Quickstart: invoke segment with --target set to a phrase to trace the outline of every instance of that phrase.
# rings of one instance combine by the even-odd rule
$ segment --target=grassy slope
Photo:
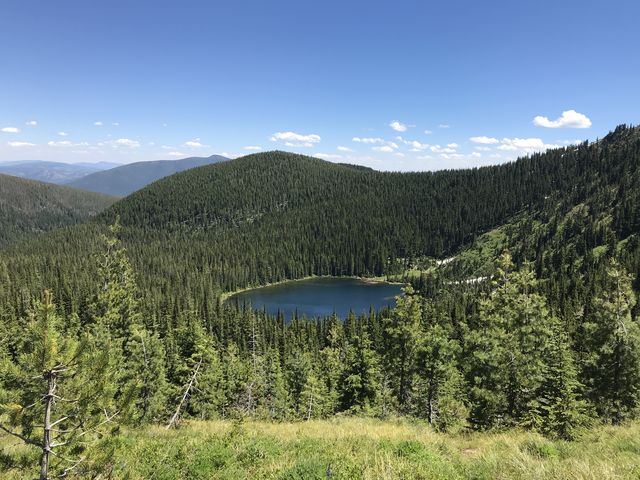
[[[230,421],[192,422],[176,431],[157,427],[130,432],[115,443],[116,453],[112,478],[145,479],[326,479],[328,467],[334,479],[347,479],[606,479],[637,478],[640,474],[640,424],[636,423],[616,428],[602,427],[590,431],[575,442],[551,441],[532,433],[513,431],[503,433],[456,435],[437,434],[424,425],[400,421],[382,421],[367,419],[343,418],[334,420],[284,424],[255,422],[235,423]],[[36,452],[28,452],[26,447],[15,447],[15,440],[2,438],[2,447],[23,450],[25,463],[37,460]],[[15,479],[33,477],[33,470],[15,468],[4,472],[2,478]]]

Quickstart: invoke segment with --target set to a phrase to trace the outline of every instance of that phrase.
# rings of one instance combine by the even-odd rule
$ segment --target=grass
[[[436,433],[422,423],[403,421],[385,421],[357,418],[339,418],[331,420],[294,423],[236,422],[231,421],[189,422],[177,430],[168,431],[159,426],[123,432],[120,437],[106,442],[103,448],[112,447],[115,452],[111,479],[290,479],[478,479],[613,479],[640,478],[640,422],[618,427],[601,427],[588,431],[578,440],[570,442],[548,440],[534,433],[518,431],[448,435]],[[36,468],[28,460],[37,461],[36,453],[15,445],[13,440],[2,438],[4,472],[0,470],[0,477],[8,479],[32,478]],[[16,463],[8,461],[8,453],[17,459]]]

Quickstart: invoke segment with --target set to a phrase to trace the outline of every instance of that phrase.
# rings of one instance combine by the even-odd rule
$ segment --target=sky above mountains
[[[233,157],[273,149],[293,151],[339,162],[357,163],[382,170],[431,170],[501,163],[528,153],[600,137],[620,123],[640,124],[640,56],[637,52],[637,21],[640,16],[640,1],[452,1],[448,2],[278,1],[86,1],[32,2],[5,0],[0,15],[0,37],[3,47],[0,81],[0,161],[34,159],[74,162],[109,161],[118,163],[217,154]]]

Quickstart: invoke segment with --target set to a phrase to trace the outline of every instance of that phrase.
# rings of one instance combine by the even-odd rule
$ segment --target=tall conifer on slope
[[[537,282],[528,266],[514,272],[510,254],[504,253],[498,261],[497,272],[493,290],[488,297],[482,300],[476,326],[469,336],[471,355],[468,361],[468,378],[471,383],[472,421],[481,428],[496,425],[514,425],[522,422],[543,393],[543,388],[550,374],[551,353],[555,339],[554,321],[548,309],[545,299],[536,292]]]
[[[106,341],[96,337],[94,333],[82,332],[78,338],[64,333],[63,320],[56,312],[56,307],[50,294],[45,292],[43,300],[37,303],[26,325],[25,338],[21,351],[17,352],[14,358],[3,357],[0,376],[2,395],[0,402],[0,429],[41,450],[40,480],[48,479],[52,474],[64,476],[72,471],[76,474],[83,471],[89,462],[88,451],[99,435],[109,428],[119,413],[114,406],[115,385],[114,380],[116,368],[109,348],[97,348]]]
[[[117,397],[123,420],[133,423],[141,423],[156,420],[162,416],[167,394],[164,355],[162,345],[156,334],[148,331],[144,324],[139,301],[139,295],[135,279],[135,275],[119,236],[120,230],[119,219],[109,228],[109,235],[103,236],[104,250],[98,260],[99,290],[92,308],[95,327],[112,338],[113,355],[119,357],[121,368],[118,372],[118,388]]]
[[[640,404],[640,322],[631,315],[636,301],[636,296],[632,289],[632,278],[620,265],[617,261],[612,260],[610,264],[602,293],[595,299],[591,320],[595,325],[593,338],[591,362],[585,368],[586,381],[590,387],[588,394],[602,417],[614,423],[618,423],[633,414]]]
[[[385,320],[385,331],[387,342],[385,356],[386,370],[391,376],[392,384],[397,396],[397,404],[401,412],[408,413],[412,391],[412,383],[416,366],[416,355],[421,335],[421,298],[415,294],[414,289],[410,286],[404,289],[405,296],[398,297],[396,307],[392,315]]]

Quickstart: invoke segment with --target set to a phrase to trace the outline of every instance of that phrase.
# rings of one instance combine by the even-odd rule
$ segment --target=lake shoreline
[[[287,279],[275,282],[271,282],[263,285],[251,286],[235,290],[235,291],[222,293],[220,299],[223,304],[235,295],[253,290],[271,286],[281,285],[290,282],[297,282],[314,279],[323,278],[357,279],[366,283],[373,284],[380,283],[394,285],[406,285],[406,282],[401,282],[385,280],[383,277],[364,277],[352,275],[345,276],[327,275],[312,275],[294,279]]]

